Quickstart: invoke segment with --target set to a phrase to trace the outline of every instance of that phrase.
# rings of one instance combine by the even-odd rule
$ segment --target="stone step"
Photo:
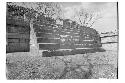
[[[47,57],[58,56],[64,56],[69,55],[82,54],[90,53],[99,52],[104,52],[105,50],[101,48],[91,48],[85,49],[87,48],[82,48],[80,49],[76,49],[68,50],[64,50],[50,51],[44,51],[43,53],[43,57]]]
[[[13,33],[7,33],[6,32],[7,38],[20,38],[29,39],[30,37],[30,35],[29,34],[25,34]]]
[[[48,29],[52,29],[56,26],[52,25],[45,25],[33,24],[33,27],[36,28],[42,27],[43,28]]]
[[[42,38],[37,38],[37,43],[60,43],[60,39],[54,39]]]
[[[71,49],[77,49],[88,48],[92,48],[99,47],[98,44],[87,43],[81,44],[70,44],[72,43],[66,44],[52,43],[48,42],[50,43],[38,43],[39,45],[39,49],[42,50],[51,50],[49,49],[53,50],[62,49],[68,49],[66,50]]]
[[[49,33],[53,33],[54,31],[50,29],[43,29],[37,28],[33,30],[36,32],[40,32]]]
[[[39,50],[56,50],[60,48],[60,44],[54,43],[47,44],[43,43],[44,44],[39,44]]]
[[[54,33],[56,34],[52,33],[47,33],[39,32],[41,33],[36,33],[36,37],[40,37],[47,38],[60,38],[59,34]]]
[[[76,44],[72,44],[70,43],[68,44],[60,44],[60,49],[75,49],[79,48],[77,49],[82,48],[92,48],[97,47],[97,44],[87,43]]]
[[[60,37],[58,36],[63,37],[68,37],[69,36],[70,37],[77,38],[81,37],[79,35],[79,33],[69,33],[58,31],[60,32],[56,31],[58,32],[47,32],[49,33],[43,32],[36,32],[36,36],[39,37],[50,37],[50,35],[53,36]]]
[[[60,31],[59,34],[62,35],[66,35],[75,36],[79,36],[79,33],[77,32],[70,32]]]
[[[6,52],[8,53],[9,51],[9,53],[14,52],[23,52],[21,51],[25,52],[28,52],[30,48],[29,47],[29,43],[24,43],[26,42],[22,43],[8,43]]]
[[[13,43],[11,42],[15,43],[19,43],[20,42],[18,38],[12,39],[14,38],[11,38],[7,39],[8,44],[9,43]]]
[[[87,47],[88,48],[92,48],[97,47],[97,44],[89,43],[85,43],[83,44],[75,44],[74,47],[77,48],[83,48]]]

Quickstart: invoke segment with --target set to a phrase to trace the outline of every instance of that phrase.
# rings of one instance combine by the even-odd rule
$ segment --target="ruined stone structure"
[[[43,56],[50,56],[48,55],[54,56],[52,55],[56,56],[74,54],[79,54],[77,53],[83,54],[85,53],[99,51],[99,49],[101,46],[101,40],[99,35],[97,31],[93,29],[88,27],[80,26],[76,22],[69,19],[64,19],[63,21],[63,25],[56,24],[56,21],[53,19],[49,17],[45,17],[44,15],[39,15],[35,20],[33,17],[31,21],[31,18],[26,21],[25,22],[24,17],[27,18],[25,14],[28,12],[26,11],[31,11],[33,10],[29,10],[22,7],[14,6],[10,7],[9,5],[7,12],[7,52],[17,52],[30,51],[34,51],[35,54],[37,52],[33,50],[43,50]]]
[[[24,17],[25,17],[24,15],[25,11],[21,11],[19,10],[24,10],[24,8],[22,7],[11,6],[7,5],[7,9],[6,24],[6,42],[7,40],[6,51],[7,53],[12,52],[28,52],[30,50],[29,46],[30,48],[30,43],[29,45],[30,39],[30,26],[28,21],[25,21]]]

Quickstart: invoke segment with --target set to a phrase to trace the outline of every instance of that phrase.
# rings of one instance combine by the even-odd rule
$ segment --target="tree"
[[[75,17],[79,23],[83,26],[90,27],[92,27],[95,22],[99,19],[103,17],[102,16],[96,13],[89,12],[84,9],[80,9],[79,11],[75,11],[74,19]]]
[[[6,3],[8,4],[21,6],[25,8],[27,8],[31,11],[26,12],[27,16],[28,15],[32,14],[34,18],[35,15],[36,18],[41,15],[45,15],[43,16],[48,17],[56,19],[62,19],[62,15],[63,15],[61,7],[61,4],[58,2],[9,2],[11,3]],[[38,12],[33,12],[36,11]],[[32,16],[31,17],[32,19]]]
[[[60,4],[61,3],[55,2],[36,2],[37,6],[36,10],[40,12],[41,13],[42,13],[47,17],[51,17],[57,19],[57,18],[61,18],[62,10]]]

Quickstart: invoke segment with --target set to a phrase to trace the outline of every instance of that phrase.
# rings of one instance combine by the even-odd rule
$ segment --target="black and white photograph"
[[[5,62],[6,70],[5,72],[7,80],[48,80],[71,79],[118,79],[118,75],[119,75],[118,71],[119,67],[118,68],[119,48],[118,49],[119,41],[119,11],[118,13],[119,6],[119,2],[6,2],[6,64]]]

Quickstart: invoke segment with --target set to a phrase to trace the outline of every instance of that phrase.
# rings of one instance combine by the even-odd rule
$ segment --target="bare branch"
[[[95,22],[94,20],[91,25],[88,27],[92,27]]]
[[[76,12],[77,14],[78,19],[81,25],[88,27],[88,26],[91,27],[92,27],[95,22],[96,21],[101,18],[102,18],[98,13],[96,16],[96,14],[85,11],[85,9],[81,9],[80,11]]]

